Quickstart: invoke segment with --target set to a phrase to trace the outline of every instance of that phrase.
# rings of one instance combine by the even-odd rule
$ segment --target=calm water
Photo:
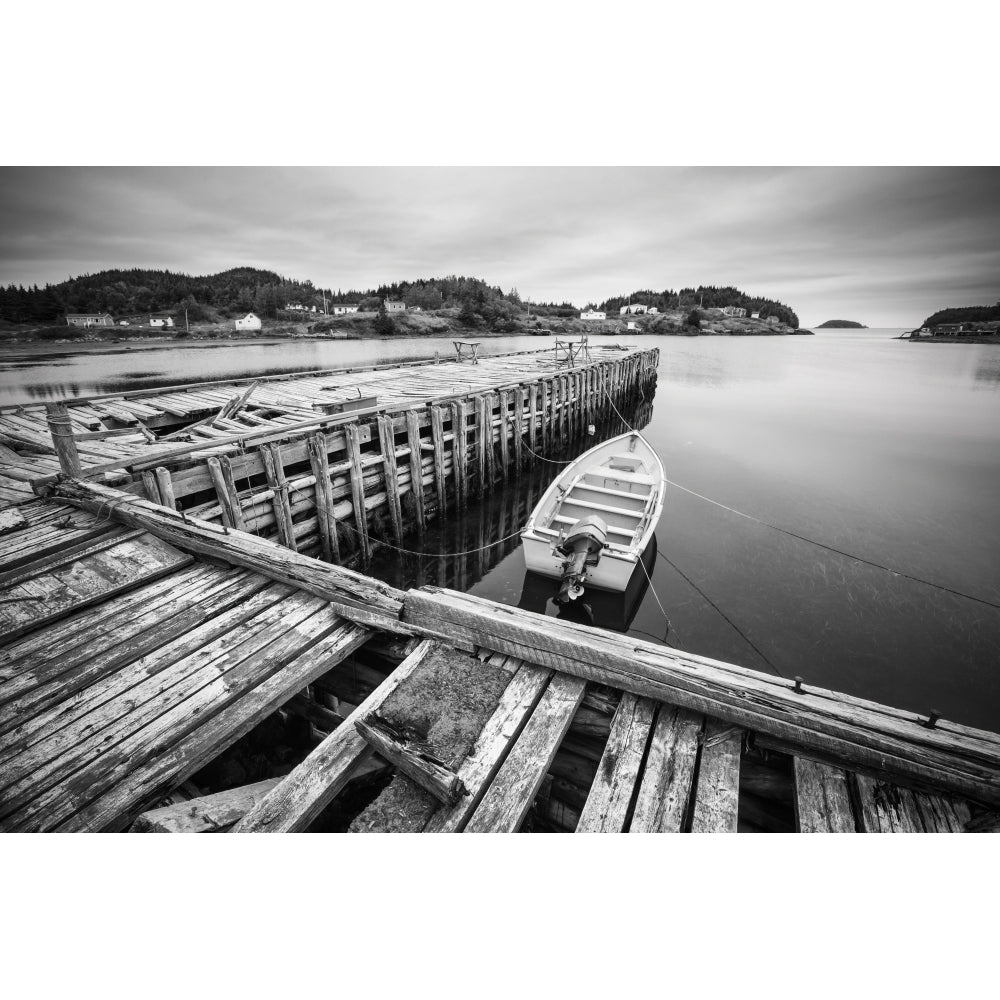
[[[1000,605],[1000,346],[913,344],[892,339],[901,331],[823,331],[813,337],[733,338],[627,338],[662,349],[658,387],[652,407],[639,408],[646,435],[662,457],[670,479],[739,510],[915,576]],[[932,709],[969,724],[1000,730],[1000,611],[844,558],[759,525],[669,487],[651,571],[654,589],[630,595],[630,601],[595,599],[592,609],[597,622],[662,639],[666,630],[657,595],[673,625],[666,640],[686,650],[763,669],[925,713]],[[0,404],[201,379],[416,358],[451,353],[450,341],[231,343],[178,347],[116,345],[99,349],[31,348],[7,355],[0,383]],[[440,582],[466,586],[474,593],[539,610],[546,607],[546,586],[527,575],[516,538],[481,557],[382,559],[374,569],[393,583]],[[515,532],[557,466],[530,476],[425,539],[426,550],[454,552]],[[485,341],[488,353],[542,347],[537,337]]]

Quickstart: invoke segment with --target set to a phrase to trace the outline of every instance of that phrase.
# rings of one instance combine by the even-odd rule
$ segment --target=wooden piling
[[[279,541],[293,551],[298,551],[293,526],[287,483],[282,462],[280,447],[277,443],[268,443],[261,448],[261,455],[268,484],[273,491],[272,506],[274,511]]]
[[[468,497],[468,482],[467,461],[468,455],[467,422],[468,411],[466,402],[462,399],[452,403],[453,452],[455,463],[456,497],[459,510],[466,510]]]
[[[325,436],[320,431],[308,437],[308,449],[312,474],[315,478],[316,504],[322,556],[325,561],[339,563],[341,558],[336,518],[334,511],[334,501]]]
[[[160,496],[160,501],[162,505],[172,510],[176,509],[176,501],[173,489],[172,478],[169,470],[161,466],[155,469],[155,475]]]
[[[350,481],[356,529],[364,563],[367,565],[371,557],[371,543],[368,531],[367,515],[364,499],[364,485],[360,451],[360,438],[357,423],[347,424],[345,431],[348,457],[350,464]]]
[[[424,531],[425,525],[422,462],[422,451],[418,417],[415,410],[409,409],[405,414],[407,433],[407,441],[410,452],[409,458],[411,481],[411,495],[413,496],[418,530],[421,535]]]
[[[383,460],[383,465],[390,518],[396,543],[401,543],[404,534],[402,520],[393,423],[392,418],[380,413],[378,421],[380,444]]]
[[[482,393],[474,398],[475,410],[475,440],[479,495],[483,496],[486,491],[486,429],[488,425],[488,419],[486,409],[486,398]]]
[[[227,527],[245,531],[245,525],[239,500],[232,477],[231,465],[229,465],[229,482],[226,481],[222,465],[218,458],[210,458],[207,463],[210,474],[222,512],[223,522]]]
[[[496,478],[495,465],[495,456],[493,432],[493,405],[494,393],[487,393],[484,397],[484,418],[486,473],[486,493],[491,488]]]
[[[82,478],[82,469],[74,435],[72,422],[65,404],[58,402],[46,404],[47,422],[62,473],[72,478]]]
[[[529,460],[529,464],[535,464],[537,461],[536,453],[538,447],[537,442],[538,402],[539,388],[538,384],[533,382],[529,387],[529,417],[528,442],[531,455]]]
[[[515,471],[519,476],[523,463],[523,420],[525,395],[523,386],[516,386],[514,393],[514,421],[513,426]]]
[[[439,519],[445,517],[447,506],[445,468],[443,420],[442,406],[432,405],[430,409],[431,413],[431,424],[434,460],[434,469],[438,506],[437,515]]]
[[[158,504],[162,504],[156,479],[152,470],[144,470],[141,474],[146,497],[152,502]]]

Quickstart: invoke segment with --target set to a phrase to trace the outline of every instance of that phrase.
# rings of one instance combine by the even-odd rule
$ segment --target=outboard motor
[[[608,531],[606,522],[597,515],[588,515],[575,523],[569,530],[565,538],[561,540],[556,549],[557,553],[565,557],[562,572],[562,578],[559,592],[555,599],[556,603],[563,604],[576,599],[584,592],[584,584],[587,574],[587,567],[597,565],[606,542]]]

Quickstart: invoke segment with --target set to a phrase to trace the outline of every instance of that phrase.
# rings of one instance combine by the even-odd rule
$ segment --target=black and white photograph
[[[690,929],[679,895],[697,896],[698,925],[765,905],[767,925],[800,935],[803,904],[839,927],[853,909],[867,928],[880,884],[898,949],[917,899],[940,921],[959,882],[996,888],[985,842],[933,835],[1000,833],[1000,174],[979,140],[986,121],[972,104],[949,112],[925,75],[913,73],[914,101],[893,97],[894,134],[876,109],[848,120],[873,90],[896,95],[904,64],[873,68],[850,79],[830,61],[739,42],[749,15],[732,13],[719,38],[680,31],[681,67],[635,21],[615,45],[595,14],[539,13],[547,44],[505,23],[481,50],[467,27],[410,35],[416,12],[385,17],[365,46],[328,11],[308,30],[295,4],[281,15],[253,10],[216,51],[193,23],[157,38],[159,61],[111,45],[100,63],[64,66],[18,111],[0,169],[0,857],[30,897],[32,870],[59,899],[60,865],[75,869],[117,918],[157,908],[168,929],[233,912],[289,941],[288,910],[314,935],[327,905],[373,945],[443,969],[474,932],[477,912],[524,914],[523,942],[571,920],[549,957],[568,966],[544,991],[573,995],[595,962],[606,994],[626,953],[654,948],[661,919]],[[480,996],[490,979],[479,962],[433,995]],[[250,996],[293,988],[269,971],[267,989],[240,970]],[[810,869],[820,880],[806,904],[790,902]],[[950,149],[949,113],[976,138]],[[818,834],[921,834],[920,838],[809,838]],[[363,985],[382,959],[372,956],[352,971]],[[231,835],[137,839],[134,833]],[[609,933],[601,956],[583,941]],[[551,836],[445,838],[448,833]]]

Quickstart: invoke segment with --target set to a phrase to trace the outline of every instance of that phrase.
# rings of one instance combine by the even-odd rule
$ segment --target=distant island
[[[568,302],[524,302],[515,288],[505,291],[481,279],[454,275],[348,290],[315,287],[312,282],[286,278],[272,271],[243,267],[201,277],[163,270],[121,269],[82,275],[54,285],[0,287],[0,342],[88,342],[163,339],[241,339],[295,337],[331,339],[414,337],[533,335],[538,336],[627,336],[631,334],[687,336],[768,336],[800,333],[798,315],[786,304],[731,287],[702,286],[660,291],[638,290],[579,308]]]
[[[821,324],[816,328],[820,329],[839,328],[862,329],[869,328],[863,324],[853,321],[834,319]]]

